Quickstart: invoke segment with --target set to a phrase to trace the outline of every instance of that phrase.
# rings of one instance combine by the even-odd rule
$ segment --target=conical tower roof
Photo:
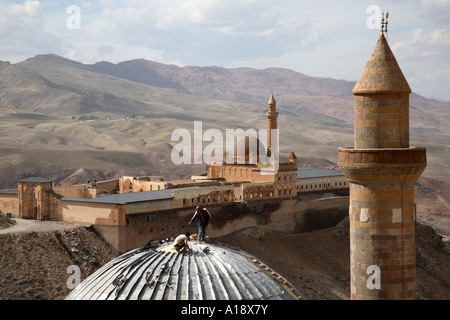
[[[406,80],[388,44],[384,34],[381,34],[375,47],[362,73],[353,90],[353,94],[380,93],[411,93],[411,89]]]
[[[271,96],[270,96],[268,104],[271,105],[275,105],[276,103],[275,99],[272,93]]]

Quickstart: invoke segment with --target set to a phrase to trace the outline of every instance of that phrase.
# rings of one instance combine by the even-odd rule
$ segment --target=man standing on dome
[[[197,206],[194,214],[192,218],[189,222],[188,224],[191,224],[196,218],[198,221],[198,242],[203,243],[205,242],[206,233],[206,229],[211,220],[212,220],[211,215],[207,209],[200,206]]]

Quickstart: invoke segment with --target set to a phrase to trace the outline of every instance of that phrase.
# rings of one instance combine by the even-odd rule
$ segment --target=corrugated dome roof
[[[398,64],[395,57],[390,48],[384,34],[381,34],[371,55],[364,69],[353,90],[353,94],[376,93],[411,93],[411,89]]]
[[[216,243],[200,244],[196,242],[189,242],[192,252],[188,253],[179,253],[174,250],[172,241],[162,243],[153,241],[143,247],[128,252],[114,259],[99,269],[81,283],[67,296],[65,300],[226,300],[271,300],[275,299],[286,300],[302,300],[306,298],[296,288],[280,275],[257,259],[245,252]]]

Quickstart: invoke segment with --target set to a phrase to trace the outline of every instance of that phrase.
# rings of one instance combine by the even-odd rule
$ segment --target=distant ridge
[[[204,131],[208,128],[265,128],[267,124],[265,114],[270,93],[275,96],[279,113],[280,153],[288,156],[292,151],[300,158],[300,163],[305,164],[311,159],[327,166],[335,166],[337,159],[337,148],[343,145],[350,146],[353,142],[353,122],[354,106],[352,90],[356,82],[308,76],[291,70],[280,68],[255,69],[246,67],[236,68],[186,66],[182,67],[141,59],[112,63],[104,61],[86,65],[54,54],[36,56],[16,64],[0,61],[0,186],[13,187],[18,177],[31,174],[49,178],[60,182],[81,168],[99,177],[110,177],[118,173],[164,175],[175,179],[190,177],[192,170],[190,165],[174,167],[170,157],[171,132],[178,128],[193,129],[193,121],[202,120]],[[425,171],[425,176],[450,181],[450,159],[448,151],[448,142],[450,138],[450,104],[410,94],[410,109],[412,144],[427,146],[430,164]],[[76,180],[81,173],[70,178],[71,183]],[[197,171],[203,174],[205,167],[201,166]]]
[[[353,123],[353,96],[351,92],[356,82],[329,78],[311,77],[288,69],[278,68],[256,69],[243,67],[239,68],[205,67],[168,65],[144,59],[129,60],[115,64],[103,61],[88,65],[55,55],[54,54],[36,56],[12,66],[30,69],[49,80],[48,87],[65,91],[65,94],[76,93],[76,97],[66,97],[66,108],[72,107],[66,114],[82,114],[101,111],[122,114],[126,104],[131,113],[144,114],[150,109],[139,97],[134,101],[128,101],[129,97],[122,101],[123,96],[118,95],[116,91],[107,88],[91,92],[89,97],[83,96],[79,88],[71,84],[70,77],[85,78],[87,85],[90,79],[98,81],[108,80],[120,83],[120,79],[151,86],[155,88],[173,89],[178,95],[191,94],[232,101],[261,104],[271,91],[276,95],[279,108],[291,110],[306,110]],[[410,98],[412,127],[447,129],[447,124],[450,119],[450,103],[429,99],[413,93]],[[52,112],[40,111],[51,115]],[[0,98],[3,92],[0,86]]]

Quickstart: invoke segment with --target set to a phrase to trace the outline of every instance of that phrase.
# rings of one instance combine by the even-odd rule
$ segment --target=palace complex
[[[274,211],[273,205],[283,200],[290,200],[295,208],[301,194],[319,193],[319,198],[332,192],[348,190],[348,183],[342,173],[325,169],[299,167],[294,152],[289,156],[288,161],[279,163],[276,171],[269,174],[263,171],[272,164],[250,161],[248,139],[246,139],[245,152],[245,161],[237,161],[231,164],[223,162],[212,163],[206,174],[179,181],[167,181],[160,177],[147,176],[143,177],[124,176],[118,179],[68,186],[55,186],[51,180],[38,177],[32,177],[19,180],[17,190],[0,190],[0,210],[18,217],[28,219],[53,220],[67,221],[93,225],[100,234],[120,251],[128,251],[144,244],[151,238],[162,238],[185,231],[189,217],[197,205],[210,206],[215,222],[211,228],[211,234],[219,235],[234,231],[238,228],[251,225],[261,217],[244,220],[245,215],[256,210],[263,216]],[[270,132],[277,128],[277,114],[275,98],[271,94],[267,115],[268,122],[267,155],[273,152]],[[282,228],[294,225],[290,219],[280,217],[278,225]],[[216,216],[219,208],[226,211],[226,215]],[[291,215],[295,214],[296,209],[285,209]],[[266,207],[255,209],[258,203]]]

